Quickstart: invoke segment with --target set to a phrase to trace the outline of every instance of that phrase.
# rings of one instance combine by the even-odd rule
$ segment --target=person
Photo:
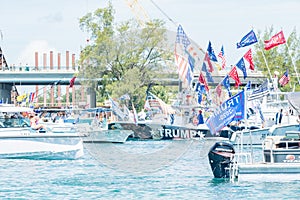
[[[173,125],[174,123],[175,117],[173,113],[171,114],[170,115],[170,124]]]
[[[282,115],[283,109],[280,109],[280,112],[276,113],[275,124],[276,125],[281,125],[282,118],[283,114]]]
[[[30,120],[30,124],[31,128],[36,129],[34,130],[38,130],[42,129],[46,130],[46,127],[42,124],[37,123],[39,122],[39,117],[33,114],[31,114],[29,118]]]
[[[200,124],[204,124],[204,118],[203,120],[202,110],[199,110],[199,113],[197,117],[198,121],[198,126]]]
[[[300,115],[299,113],[297,120],[297,121],[299,125],[298,131],[300,131]]]

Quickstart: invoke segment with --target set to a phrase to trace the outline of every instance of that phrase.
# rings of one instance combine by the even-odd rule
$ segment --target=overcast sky
[[[256,32],[273,26],[276,32],[282,30],[287,37],[292,32],[295,27],[299,33],[300,19],[300,0],[253,0],[249,1],[237,0],[139,0],[140,4],[144,9],[150,18],[159,18],[167,21],[167,26],[171,31],[176,31],[177,27],[167,19],[161,11],[154,6],[153,2],[174,21],[182,25],[187,35],[196,42],[205,50],[210,40],[216,53],[220,51],[221,45],[224,45],[225,53],[230,64],[235,64],[249,48],[236,49],[236,43],[253,28]],[[24,1],[20,0],[10,0],[1,2],[1,10],[0,15],[1,21],[0,29],[2,33],[2,38],[0,44],[9,65],[13,64],[34,65],[34,53],[39,51],[40,57],[40,65],[42,65],[41,59],[41,55],[45,53],[49,54],[50,50],[54,51],[54,56],[58,53],[62,53],[62,65],[65,65],[64,57],[67,50],[76,55],[76,59],[78,59],[80,50],[86,43],[88,35],[80,30],[79,25],[79,19],[88,12],[92,12],[96,9],[107,5],[107,0],[28,0]],[[116,20],[121,21],[135,17],[125,0],[112,0],[116,13]]]

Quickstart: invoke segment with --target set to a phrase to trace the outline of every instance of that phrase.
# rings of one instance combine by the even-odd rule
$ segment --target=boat
[[[0,112],[2,117],[0,117],[0,158],[5,159],[11,158],[15,159],[19,158],[26,159],[47,159],[51,160],[56,159],[76,159],[80,158],[84,155],[83,148],[83,142],[78,132],[72,127],[50,126],[46,129],[35,130],[30,127],[28,119],[24,118],[20,113],[27,113],[32,112],[32,108],[21,107],[17,107],[13,105],[6,105],[0,104]]]
[[[119,129],[116,127],[112,127],[110,130],[88,124],[77,124],[76,126],[77,130],[81,133],[82,139],[84,143],[125,143],[129,137],[129,136],[133,135],[133,131],[131,130],[125,130]]]
[[[232,144],[236,144],[237,142],[237,137],[235,136],[243,134],[243,143],[246,145],[262,145],[262,144],[264,140],[267,136],[283,136],[286,131],[291,131],[298,130],[299,125],[297,124],[287,124],[283,125],[274,125],[271,127],[262,128],[254,129],[249,128],[237,131],[230,135],[231,138],[228,138],[234,143]]]
[[[81,123],[82,119],[78,119],[78,123],[73,123],[73,124],[81,134],[84,143],[125,143],[129,136],[133,135],[135,133],[130,129],[123,129],[117,124],[108,124],[107,126],[106,122],[102,122],[98,121],[101,119],[95,118],[95,117],[102,113],[112,112],[111,111],[111,110],[107,108],[97,107],[96,108],[92,108],[81,111],[84,113],[92,116],[93,119],[90,120],[90,123]],[[86,119],[82,121],[86,122]]]
[[[208,154],[209,163],[212,171],[215,178],[227,179],[231,181],[239,180],[237,181],[249,180],[264,179],[262,180],[274,179],[275,176],[287,180],[300,180],[300,131],[286,131],[284,136],[267,136],[263,143],[262,149],[263,157],[261,162],[253,162],[253,154],[249,152],[244,152],[242,142],[240,147],[236,149],[234,148],[233,144],[227,141],[218,141],[212,146]]]
[[[147,122],[137,122],[139,123],[117,121],[112,123],[108,124],[108,129],[116,128],[120,130],[129,130],[133,131],[132,135],[128,138],[134,139],[151,140],[167,140],[190,139],[198,139],[210,137],[222,137],[228,139],[233,132],[229,127],[225,127],[216,135],[212,135],[208,127],[204,124],[196,126],[180,125],[173,125],[161,123]]]

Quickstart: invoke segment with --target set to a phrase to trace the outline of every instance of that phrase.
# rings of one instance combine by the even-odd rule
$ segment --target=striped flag
[[[285,73],[283,75],[279,80],[280,85],[283,86],[284,86],[289,82],[290,78],[288,74],[288,68]]]
[[[222,69],[225,69],[226,65],[226,59],[224,53],[224,49],[222,45],[220,53],[218,55],[219,58],[221,58],[221,60],[222,66],[221,64]]]

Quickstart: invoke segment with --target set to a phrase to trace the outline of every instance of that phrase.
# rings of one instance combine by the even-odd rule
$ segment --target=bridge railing
[[[15,72],[41,72],[46,71],[44,72],[55,71],[79,71],[80,66],[68,66],[70,67],[64,66],[52,66],[54,67],[46,66],[41,66],[37,67],[33,66],[18,66],[12,65],[14,66],[10,66],[4,67],[0,66],[0,74],[2,71]]]

